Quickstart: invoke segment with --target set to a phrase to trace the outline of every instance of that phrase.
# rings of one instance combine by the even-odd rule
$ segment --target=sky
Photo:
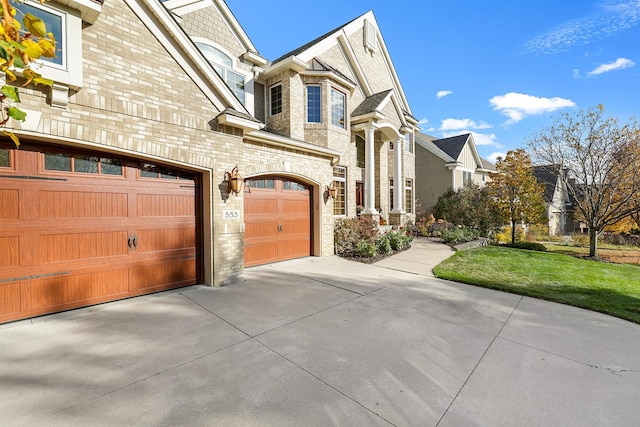
[[[247,0],[226,0],[227,4],[262,56],[272,60],[372,10],[414,117],[420,121],[421,132],[438,137],[446,137],[471,132],[481,157],[492,161],[512,150],[526,147],[528,141],[547,128],[564,113],[573,113],[603,104],[607,115],[624,121],[634,118],[640,119],[640,0],[412,0],[324,0],[320,2],[273,0],[263,7]]]

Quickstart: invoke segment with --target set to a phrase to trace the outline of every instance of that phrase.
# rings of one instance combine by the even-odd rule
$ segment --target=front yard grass
[[[460,251],[434,268],[434,274],[440,278],[548,300],[597,311],[640,324],[640,266],[597,262],[557,253],[542,252],[490,246]]]

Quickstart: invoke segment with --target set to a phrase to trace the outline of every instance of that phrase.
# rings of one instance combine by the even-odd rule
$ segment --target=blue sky
[[[373,10],[414,116],[420,120],[422,132],[441,137],[473,132],[480,155],[491,160],[509,150],[526,146],[526,141],[537,132],[550,125],[557,115],[604,104],[606,114],[625,120],[640,115],[640,0],[546,0],[532,1],[510,0],[473,1],[395,0],[326,0],[316,3],[287,0],[268,2],[269,6],[261,7],[245,0],[227,0],[228,5],[262,55],[272,60],[367,12]]]

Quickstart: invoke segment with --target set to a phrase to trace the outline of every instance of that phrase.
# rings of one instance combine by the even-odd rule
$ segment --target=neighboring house
[[[451,188],[455,190],[470,182],[483,186],[489,181],[489,173],[495,171],[494,165],[479,156],[473,137],[471,133],[441,139],[421,133],[416,133],[416,199],[427,213],[434,206],[441,195]]]
[[[574,210],[572,201],[566,187],[564,178],[566,178],[567,170],[562,170],[561,174],[565,174],[565,177],[560,176],[557,168],[547,165],[533,166],[533,172],[538,182],[544,186],[544,200],[546,204],[546,216],[548,220],[549,235],[555,235],[573,232],[575,227],[574,218]]]
[[[40,73],[56,82],[51,89],[21,88],[21,108],[27,112],[27,122],[15,125],[22,144],[18,150],[8,138],[0,141],[0,322],[7,321],[198,283],[217,286],[240,281],[245,266],[304,256],[333,255],[333,220],[336,215],[353,216],[360,196],[368,214],[375,216],[379,205],[386,216],[393,205],[398,221],[413,208],[413,118],[371,12],[285,57],[270,63],[258,52],[223,0],[117,0],[111,1],[55,0],[28,4],[54,24],[60,51],[57,60],[45,63]],[[406,185],[396,193],[396,206],[389,201],[389,180],[395,175]],[[246,186],[237,193],[229,190],[234,171],[245,177]],[[329,200],[326,189],[334,182],[338,184],[338,197]],[[361,167],[362,139],[368,167]],[[389,141],[398,144],[397,155],[391,154]],[[357,192],[366,181],[367,193]]]

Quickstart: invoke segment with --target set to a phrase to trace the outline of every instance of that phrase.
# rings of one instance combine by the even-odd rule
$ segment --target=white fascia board
[[[354,125],[362,123],[366,123],[371,122],[376,123],[381,120],[385,119],[385,115],[377,111],[357,116],[351,117],[351,123]]]
[[[261,67],[265,66],[268,62],[265,58],[255,52],[249,51],[247,51],[242,55],[245,60],[254,64]]]
[[[264,131],[258,130],[244,135],[244,140],[261,143],[268,145],[288,148],[302,151],[307,153],[314,154],[329,158],[331,159],[333,165],[337,164],[341,161],[342,153],[334,150],[313,144],[304,141],[296,140],[283,136]]]
[[[267,79],[272,76],[285,70],[290,69],[296,72],[300,73],[308,68],[308,64],[295,56],[291,56],[275,64],[268,67],[259,74],[262,79]]]
[[[265,126],[262,123],[235,116],[234,115],[223,112],[216,117],[219,124],[228,126],[236,128],[240,128],[244,131],[249,130],[258,130]]]
[[[235,96],[182,29],[170,15],[166,8],[158,0],[124,0],[128,5],[160,42],[163,46],[198,86],[212,103],[221,111],[228,107],[250,114],[246,108]]]
[[[300,71],[300,75],[305,76],[312,76],[328,78],[335,81],[342,86],[348,88],[351,92],[355,89],[357,85],[352,82],[341,77],[335,73],[331,71],[306,70],[301,72]]]
[[[476,165],[479,165],[478,168],[482,168],[483,166],[482,161],[477,150],[474,139],[473,140],[473,136],[470,132],[467,142],[467,143],[472,151],[472,155],[473,155],[476,161]]]
[[[93,25],[102,11],[102,5],[97,3],[90,0],[55,0],[55,2],[67,6],[80,12],[80,16],[83,21]]]

